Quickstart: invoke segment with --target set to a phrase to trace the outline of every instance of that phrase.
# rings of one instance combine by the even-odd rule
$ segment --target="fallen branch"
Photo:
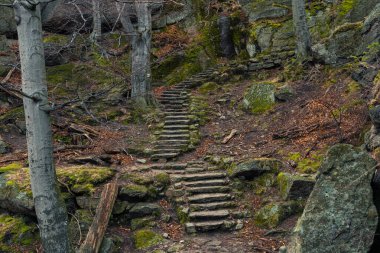
[[[80,248],[79,253],[98,253],[100,247],[105,233],[107,228],[110,216],[116,199],[118,191],[118,187],[116,181],[105,185],[103,190],[101,196],[92,225],[91,226],[84,242]]]
[[[67,145],[65,146],[61,146],[54,149],[54,153],[67,150],[71,150],[80,149],[80,150],[89,148],[89,146],[85,145]]]
[[[222,142],[223,144],[227,144],[237,133],[238,131],[235,129],[233,129],[228,136],[224,138]]]

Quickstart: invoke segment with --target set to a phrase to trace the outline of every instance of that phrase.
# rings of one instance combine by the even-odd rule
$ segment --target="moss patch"
[[[72,192],[79,194],[90,194],[95,190],[95,186],[99,184],[104,182],[109,179],[114,175],[114,171],[108,168],[100,167],[95,167],[75,166],[77,167],[59,168],[57,170],[57,176],[59,181],[65,183],[69,187]],[[11,170],[5,175],[7,179],[6,186],[9,187],[17,187],[21,192],[25,192],[28,196],[32,196],[29,174],[29,168],[23,168],[16,170]],[[61,185],[62,191],[67,191],[66,187]]]
[[[302,153],[295,152],[294,153],[290,153],[290,154],[287,159],[291,161],[296,163],[296,170],[301,173],[308,173],[308,174],[317,172],[320,166],[323,159],[323,155],[319,153],[316,153],[312,154],[309,158],[305,158],[300,154]]]
[[[12,163],[5,166],[1,167],[0,168],[0,173],[8,172],[9,171],[21,169],[23,166],[22,164],[18,163]]]
[[[26,223],[22,217],[12,216],[4,214],[0,214],[0,249],[3,247],[16,244],[17,245],[21,245],[26,246],[30,245],[34,243],[38,240],[38,230],[36,225],[31,223]]]
[[[144,249],[158,244],[164,240],[164,238],[160,235],[150,230],[144,229],[136,231],[133,235],[133,239],[135,244],[136,249]]]
[[[204,83],[200,88],[199,86],[199,92],[202,94],[207,94],[218,89],[218,84],[214,82],[208,82]]]
[[[251,86],[245,93],[243,104],[244,109],[254,114],[259,114],[269,110],[272,109],[275,103],[275,98],[274,94],[275,90],[275,86],[273,84],[269,83],[259,83]]]

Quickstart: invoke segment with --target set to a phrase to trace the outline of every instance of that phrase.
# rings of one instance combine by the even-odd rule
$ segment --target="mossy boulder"
[[[25,219],[19,216],[12,216],[5,214],[0,214],[0,252],[14,252],[6,250],[9,248],[14,250],[20,246],[31,246],[39,240],[39,235],[37,226],[31,222],[26,222]]]
[[[297,213],[302,212],[303,208],[303,203],[298,201],[292,201],[288,202],[276,203],[271,203],[265,206],[258,210],[254,217],[254,221],[256,225],[262,228],[271,229],[276,227],[283,221],[287,218]]]
[[[119,193],[120,198],[132,201],[132,200],[139,201],[145,199],[148,193],[148,188],[142,185],[132,184],[127,184],[129,185],[122,186]]]
[[[156,245],[164,241],[164,238],[160,235],[156,233],[151,230],[146,229],[142,229],[137,231],[133,234],[133,240],[136,248],[139,249],[143,249],[151,247]]]
[[[260,176],[260,175],[268,172],[277,173],[278,173],[279,169],[283,166],[282,162],[276,159],[266,158],[255,158],[257,159],[252,159],[241,163],[235,167],[231,168],[228,172],[231,178],[232,177],[242,177],[246,179],[251,179]]]
[[[0,207],[7,210],[14,211],[34,215],[34,206],[30,184],[29,169],[27,168],[18,168],[18,165],[14,165],[14,168],[8,169],[6,173],[0,174]],[[101,167],[94,167],[78,166],[74,167],[58,168],[57,173],[58,180],[63,184],[58,184],[63,192],[71,191],[69,192],[81,195],[88,195],[94,192],[96,188],[99,184],[103,183],[112,178],[115,172],[109,168]],[[68,198],[72,198],[71,194],[64,194],[63,197]]]
[[[244,109],[254,114],[259,114],[267,111],[273,108],[275,104],[275,86],[270,83],[257,83],[250,86],[245,93],[243,101],[243,105]]]
[[[152,203],[145,203],[141,202],[136,204],[129,210],[129,213],[128,213],[131,218],[138,218],[151,215],[158,216],[161,214],[161,208],[159,205]]]
[[[367,151],[347,144],[339,144],[330,148],[321,166],[320,172],[313,190],[308,200],[303,213],[296,226],[288,248],[289,252],[308,252],[312,253],[323,252],[369,252],[376,231],[378,220],[378,214],[373,199],[373,194],[371,183],[376,167],[377,162],[371,158]]]
[[[281,197],[285,200],[295,200],[308,198],[313,188],[316,180],[312,177],[286,173],[280,173],[277,178],[277,182],[280,192]]]
[[[140,229],[146,227],[153,227],[155,223],[154,221],[156,217],[152,216],[146,216],[148,217],[136,218],[132,219],[131,222],[131,229],[134,230]]]

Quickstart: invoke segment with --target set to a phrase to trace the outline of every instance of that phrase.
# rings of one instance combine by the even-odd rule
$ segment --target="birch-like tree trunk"
[[[67,215],[64,203],[60,197],[59,189],[56,180],[56,174],[53,159],[53,151],[52,136],[49,113],[46,110],[48,106],[45,62],[44,57],[44,50],[42,40],[41,14],[40,3],[37,1],[30,1],[16,0],[14,4],[18,35],[22,77],[22,91],[36,99],[23,98],[26,122],[28,154],[30,170],[30,178],[36,214],[38,219],[40,233],[44,250],[47,253],[65,253],[69,252],[69,248],[67,224]]]
[[[297,54],[298,58],[304,59],[311,55],[311,39],[307,23],[305,5],[305,0],[292,0],[292,4],[293,20],[295,31],[296,32]]]
[[[100,0],[92,0],[93,14],[93,30],[91,36],[92,40],[95,42],[99,41],[99,38],[100,40],[102,34],[101,27],[101,22],[102,24],[101,17],[100,4]]]
[[[146,1],[137,1],[135,5],[138,22],[136,34],[135,38],[132,42],[132,78],[131,76],[132,84],[132,98],[136,99],[138,104],[145,106],[147,105],[147,100],[149,99],[151,87],[151,73],[150,60],[151,40],[152,20],[151,15],[150,4]]]
[[[138,105],[145,106],[149,103],[151,88],[151,71],[150,60],[151,42],[152,20],[150,3],[147,1],[135,1],[133,5],[127,4],[129,5],[117,3],[117,7],[120,14],[120,18],[124,31],[130,39],[132,47],[132,73],[131,77],[132,89],[131,95]],[[138,21],[136,29],[133,25],[130,18],[130,8],[135,8]]]

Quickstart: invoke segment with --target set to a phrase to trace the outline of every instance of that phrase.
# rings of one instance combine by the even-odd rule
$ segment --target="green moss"
[[[76,64],[70,63],[66,64],[65,64],[47,68],[47,81],[50,83],[55,84],[59,84],[64,83],[64,82],[73,80],[73,76],[75,65]]]
[[[170,178],[169,174],[165,173],[166,172],[162,172],[155,175],[154,176],[154,185],[158,187],[166,187],[170,185]]]
[[[304,202],[298,201],[289,201],[291,202],[277,203],[272,203],[265,206],[258,210],[254,217],[254,221],[256,225],[260,227],[269,229],[277,227],[279,224],[291,215],[301,212],[303,207]]]
[[[259,195],[263,194],[271,187],[275,184],[276,180],[275,174],[271,173],[266,173],[256,178],[253,182],[253,189],[255,193],[255,194]]]
[[[338,8],[338,12],[340,16],[344,16],[346,15],[353,9],[357,2],[357,0],[343,0],[340,4]]]
[[[153,179],[147,175],[142,175],[134,173],[128,173],[121,176],[121,179],[130,181],[136,184],[145,185],[147,185],[153,183]]]
[[[9,164],[7,166],[1,167],[0,168],[0,173],[8,172],[9,171],[21,169],[23,166],[22,164],[18,163],[13,163]]]
[[[245,93],[243,101],[243,107],[247,110],[254,114],[260,114],[269,110],[273,108],[275,103],[275,99],[274,95],[275,87],[273,84],[267,83],[259,83],[251,86]]]
[[[44,37],[43,40],[44,43],[53,43],[61,45],[64,45],[68,43],[69,42],[69,38],[65,35],[57,34],[49,34],[49,35]]]
[[[21,245],[26,246],[30,245],[38,240],[38,230],[36,225],[31,223],[26,223],[23,218],[17,216],[13,216],[2,214],[0,214],[0,248],[3,244],[8,245]]]
[[[346,32],[350,30],[360,30],[363,26],[363,22],[361,21],[354,23],[346,23],[335,28],[333,32],[332,31],[332,36],[336,35],[337,34]]]
[[[303,158],[301,154],[297,152],[293,153],[290,153],[287,159],[296,163],[297,165],[296,170],[301,173],[308,173],[308,174],[317,172],[321,164],[323,157],[323,155],[319,153],[315,153],[313,154],[308,158]]]
[[[164,239],[162,236],[150,230],[144,229],[136,231],[133,235],[133,238],[135,246],[138,249],[143,249],[148,248],[152,246],[154,246],[162,242]]]
[[[354,81],[353,81],[351,82],[347,85],[347,87],[346,92],[352,94],[350,93],[355,93],[361,90],[361,86],[358,82]]]
[[[188,212],[187,212],[180,207],[179,206],[176,210],[176,213],[179,220],[181,224],[184,224],[189,221],[189,217]]]
[[[219,87],[217,83],[213,82],[207,82],[205,83],[201,86],[199,88],[199,92],[202,94],[207,94],[211,92],[211,91],[215,91]]]
[[[72,192],[79,194],[90,194],[95,190],[95,186],[108,180],[114,175],[114,171],[108,168],[100,167],[94,167],[76,166],[78,167],[58,168],[57,171],[57,176],[59,181],[65,184],[69,187]],[[7,179],[7,186],[13,187],[17,187],[21,192],[25,192],[28,196],[32,196],[29,174],[29,168],[23,168],[16,170],[11,170],[5,175]],[[66,186],[60,184],[62,191],[67,191]]]

